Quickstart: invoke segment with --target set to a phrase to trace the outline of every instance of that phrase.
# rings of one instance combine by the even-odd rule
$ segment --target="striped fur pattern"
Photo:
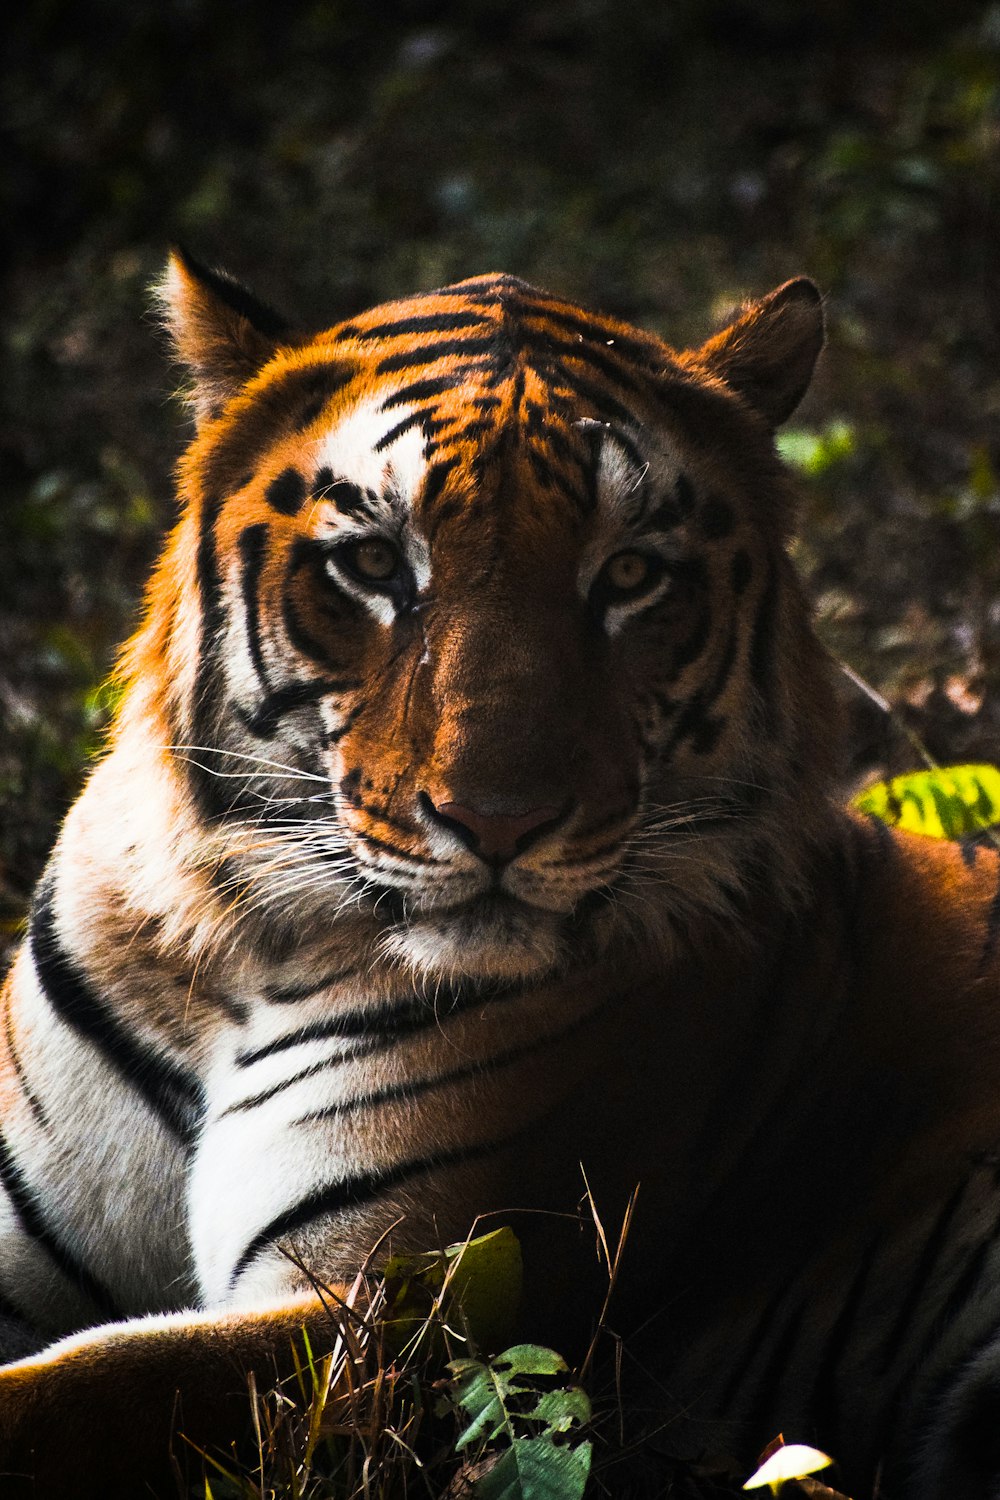
[[[994,1377],[999,1067],[989,1007],[999,990],[1000,879],[994,855],[900,839],[844,819],[827,799],[832,713],[827,668],[786,555],[793,505],[771,436],[804,393],[823,334],[813,286],[794,281],[744,311],[701,349],[684,352],[505,276],[486,276],[374,310],[313,337],[289,328],[229,279],[175,255],[161,293],[178,351],[190,370],[198,433],[179,470],[183,512],[149,587],[144,623],[123,658],[121,706],[109,747],[64,826],[3,997],[0,1163],[0,1307],[11,1356],[62,1339],[0,1372],[0,1457],[56,1495],[67,1477],[40,1439],[49,1408],[97,1455],[126,1398],[162,1414],[153,1438],[125,1440],[101,1495],[159,1472],[175,1390],[201,1414],[307,1313],[311,1274],[347,1284],[377,1244],[423,1246],[464,1236],[477,1214],[520,1213],[537,1318],[558,1304],[567,1339],[584,1336],[588,1309],[566,1306],[580,1245],[537,1209],[565,1212],[580,1195],[579,1162],[610,1216],[643,1184],[621,1315],[648,1322],[650,1285],[669,1289],[670,1329],[654,1324],[678,1458],[758,1446],[780,1428],[834,1447],[859,1485],[897,1450],[895,1495],[993,1494],[963,1433]],[[962,1491],[944,1488],[960,1457],[971,1477]]]

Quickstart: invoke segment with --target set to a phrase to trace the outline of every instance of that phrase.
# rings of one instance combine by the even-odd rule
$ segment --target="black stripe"
[[[217,709],[218,648],[224,625],[221,576],[215,544],[214,529],[225,500],[221,494],[208,494],[203,497],[199,521],[200,529],[196,567],[201,609],[199,640],[199,656],[192,701],[191,738],[195,744],[204,750],[206,761],[187,761],[187,774],[198,809],[206,821],[212,822],[230,812],[236,796],[234,784],[220,778],[212,772],[223,768],[206,748],[215,736]]]
[[[289,644],[301,655],[318,665],[330,667],[330,653],[327,643],[319,639],[299,618],[292,593],[292,585],[298,573],[305,568],[311,575],[311,583],[316,584],[327,577],[322,552],[311,540],[300,539],[301,551],[294,551],[291,555],[283,593],[282,610],[282,621]]]
[[[254,400],[235,412],[211,448],[204,455],[201,476],[204,491],[227,494],[240,487],[240,477],[259,465],[260,460],[273,451],[281,438],[299,431],[304,408],[313,411],[319,398],[325,401],[350,383],[356,371],[356,366],[330,362],[289,370],[273,378],[255,393]]]
[[[768,1424],[774,1421],[777,1394],[800,1336],[808,1304],[800,1302],[793,1308],[760,1373],[753,1384],[753,1399],[741,1422],[745,1424],[748,1436],[755,1450],[759,1450],[764,1433],[767,1432],[767,1441],[775,1434],[768,1429]]]
[[[484,417],[467,420],[455,434],[451,441],[460,442],[464,445],[473,445],[483,438],[492,437],[496,432],[496,422],[494,418]]]
[[[968,835],[960,837],[957,841],[960,853],[965,867],[971,870],[975,868],[980,847],[977,835]]]
[[[271,1220],[249,1243],[235,1263],[229,1279],[230,1291],[234,1288],[240,1277],[262,1250],[326,1214],[335,1215],[368,1202],[401,1183],[434,1171],[476,1160],[503,1150],[526,1132],[522,1126],[514,1135],[408,1160],[386,1170],[365,1173],[319,1188]]]
[[[386,1001],[367,1009],[358,1009],[326,1018],[286,1034],[258,1047],[237,1052],[234,1062],[241,1067],[250,1066],[262,1059],[310,1040],[358,1038],[393,1038],[436,1026],[476,1006],[510,1000],[524,993],[523,984],[498,982],[474,985],[430,999],[416,994]]]
[[[6,1319],[31,1328],[27,1321],[26,1315],[11,1298],[7,1293],[0,1289],[0,1318]]]
[[[360,839],[367,845],[391,855],[405,860],[411,864],[421,867],[448,865],[451,861],[438,859],[426,854],[415,853],[365,831],[358,830]],[[354,805],[359,807],[364,805],[357,801]]]
[[[610,395],[606,388],[593,382],[577,370],[570,371],[561,363],[553,362],[552,373],[553,377],[562,380],[570,393],[590,404],[594,409],[619,422],[627,424],[635,420],[633,415],[626,406]]]
[[[377,497],[369,490],[364,490],[358,485],[350,481],[342,479],[334,480],[332,476],[325,482],[322,491],[317,493],[317,497],[332,504],[342,514],[353,515],[360,511],[369,516],[373,516]],[[324,473],[331,474],[328,468]]]
[[[678,514],[682,520],[686,520],[692,515],[697,503],[697,496],[693,485],[690,479],[684,472],[678,474],[674,487],[674,498]]]
[[[778,593],[777,571],[772,561],[768,577],[759,601],[753,627],[749,657],[751,679],[762,700],[764,729],[769,733],[774,732],[777,707],[774,696],[773,668],[775,647],[775,628]]]
[[[917,1262],[907,1291],[899,1307],[891,1328],[885,1337],[879,1372],[884,1376],[895,1362],[902,1342],[912,1331],[915,1316],[921,1301],[926,1294],[932,1273],[946,1245],[949,1233],[966,1193],[968,1182],[966,1178],[945,1202],[926,1239]]]
[[[814,1379],[809,1409],[817,1424],[818,1430],[829,1440],[837,1433],[840,1401],[838,1373],[851,1339],[856,1334],[858,1314],[865,1294],[878,1246],[874,1243],[866,1248],[839,1312],[827,1336],[822,1359]],[[866,1329],[862,1325],[862,1339]]]
[[[525,402],[525,365],[515,365],[513,373],[514,380],[510,395],[510,412],[515,422],[519,421]],[[508,422],[495,433],[499,443],[510,444],[516,433],[513,422]]]
[[[386,411],[411,402],[420,402],[453,389],[460,385],[463,371],[459,369],[449,373],[414,382],[392,393],[382,404],[382,410]]]
[[[334,1119],[405,1098],[416,1098],[435,1089],[474,1077],[484,1077],[507,1067],[523,1058],[565,1041],[596,1020],[607,1010],[612,1002],[607,999],[582,1016],[574,1017],[569,1024],[543,1037],[536,1037],[501,1052],[465,1063],[450,1070],[423,1078],[398,1081],[373,1092],[367,1093],[314,1110],[292,1121],[292,1125],[305,1125],[328,1119]],[[251,1107],[246,1102],[230,1107],[225,1113]]]
[[[298,1083],[334,1069],[388,1049],[395,1045],[397,1037],[391,1034],[374,1036],[370,1041],[360,1043],[332,1056],[321,1059],[295,1071],[274,1084],[242,1099],[226,1107],[217,1118],[221,1119],[231,1115],[250,1111],[268,1102]]]
[[[709,541],[716,541],[728,537],[733,531],[735,524],[735,514],[731,505],[725,498],[716,494],[710,494],[703,503],[697,518],[702,535]]]
[[[329,398],[320,394],[310,399],[298,415],[296,422],[296,430],[303,431],[310,427],[324,410]]]
[[[262,301],[242,283],[227,272],[211,268],[192,253],[185,245],[177,244],[175,250],[185,269],[193,278],[209,287],[216,297],[247,321],[254,329],[276,342],[292,334],[290,322],[272,306]]]
[[[556,350],[563,361],[569,360],[578,361],[594,369],[601,377],[634,394],[642,394],[648,382],[642,380],[602,344],[582,342],[568,342],[556,345]],[[553,353],[552,347],[547,348],[536,339],[527,339],[525,343],[525,350],[530,362],[544,363]]]
[[[645,369],[653,369],[657,363],[666,363],[666,351],[656,345],[651,337],[648,343],[635,338],[610,325],[598,315],[590,315],[572,310],[560,304],[550,304],[536,297],[524,299],[521,303],[521,310],[526,317],[538,316],[559,326],[566,331],[601,344],[636,361]],[[546,332],[532,328],[533,332]]]
[[[363,811],[370,817],[399,833],[410,836],[416,836],[418,831],[411,825],[395,818],[385,809],[374,804],[370,804],[359,798],[352,805],[356,808]],[[437,863],[428,858],[427,863]],[[425,857],[419,856],[422,862]]]
[[[495,352],[495,335],[491,333],[485,336],[447,339],[383,357],[376,363],[376,371],[381,374],[396,373],[432,364],[444,359],[455,357],[475,358],[481,355],[487,356]]]
[[[92,990],[84,974],[61,945],[56,929],[53,905],[54,880],[46,876],[39,886],[31,918],[29,942],[39,982],[55,1014],[80,1036],[93,1045],[139,1095],[172,1133],[187,1142],[202,1112],[203,1100],[201,1086],[193,1075],[137,1038],[129,1027]]]
[[[369,1039],[334,1056],[321,1059],[302,1068],[276,1083],[227,1107],[217,1118],[255,1109],[298,1083],[393,1047],[397,1041],[429,1028],[425,1019],[379,1034],[373,1033]],[[371,1104],[422,1092],[438,1083],[488,1071],[547,1043],[550,1038],[544,1038],[495,1057],[475,1062],[444,1075],[435,1075],[423,1081],[411,1081],[389,1086],[378,1093],[362,1095],[350,1102],[327,1107],[297,1120],[296,1124],[352,1111]],[[551,1036],[552,1041],[564,1039],[606,1010],[609,1002],[605,1002]]]
[[[986,933],[978,968],[978,975],[981,976],[986,973],[994,958],[1000,933],[1000,861],[998,861],[998,875],[996,891],[992,899],[986,921]]]
[[[241,560],[241,593],[244,610],[248,647],[253,665],[260,685],[265,694],[269,691],[268,677],[261,644],[260,622],[259,583],[264,562],[269,528],[266,523],[259,523],[248,527],[239,535],[238,548]]]
[[[295,516],[300,512],[305,501],[307,493],[306,483],[301,473],[293,467],[287,467],[267,484],[265,491],[265,499],[271,507],[286,516]]]
[[[369,705],[363,702],[352,707],[339,726],[335,728],[327,730],[324,735],[324,745],[329,746],[338,744],[355,724],[360,716],[365,712]]]
[[[322,678],[303,681],[295,681],[274,689],[251,711],[237,710],[247,729],[259,739],[269,740],[275,737],[282,717],[293,710],[313,704],[329,694],[355,691],[360,685],[356,679],[337,679]]]
[[[450,475],[457,465],[458,460],[454,456],[449,458],[436,460],[427,473],[420,499],[421,506],[425,509],[433,505],[438,498]]]
[[[303,655],[329,668],[337,665],[332,660],[331,642],[314,635],[298,615],[293,594],[293,589],[299,573],[305,569],[309,575],[309,596],[318,612],[327,618],[334,629],[346,618],[352,617],[359,607],[333,580],[328,569],[329,547],[313,538],[299,537],[291,548],[283,586],[282,617],[289,643]]]
[[[298,616],[292,596],[286,587],[282,605],[282,620],[289,644],[303,656],[318,666],[329,667],[331,663],[329,645],[313,634]],[[293,559],[292,568],[297,573],[304,564]],[[309,564],[305,564],[315,576],[317,570]],[[290,576],[287,583],[292,581]]]
[[[998,1217],[975,1248],[953,1287],[944,1305],[926,1328],[918,1346],[912,1353],[904,1369],[896,1375],[890,1409],[895,1410],[906,1398],[914,1373],[922,1369],[929,1356],[940,1344],[954,1318],[962,1313],[983,1275],[1000,1236],[1000,1217]],[[971,1359],[973,1351],[967,1351],[966,1357]],[[996,1337],[992,1331],[988,1337]]]
[[[430,421],[427,411],[422,409],[413,412],[402,419],[376,442],[374,446],[374,452],[381,452],[392,444],[407,431],[414,426],[429,425]]]
[[[528,458],[536,478],[541,486],[556,492],[560,491],[563,487],[561,482],[562,476],[549,459],[535,444],[529,444],[527,451]]]
[[[739,597],[744,592],[753,574],[753,566],[751,558],[745,549],[740,548],[733,555],[731,566],[731,585],[734,596]]]
[[[364,342],[401,337],[417,334],[433,334],[482,327],[485,318],[470,310],[469,312],[437,312],[412,316],[353,330],[352,336],[359,341]]]
[[[728,1415],[732,1407],[739,1401],[743,1384],[760,1354],[767,1337],[775,1328],[781,1307],[798,1281],[799,1273],[797,1269],[765,1303],[745,1342],[742,1355],[736,1364],[730,1366],[728,1378],[718,1401],[718,1409],[721,1415]],[[794,1323],[801,1317],[802,1307],[797,1305],[790,1315],[790,1322]]]
[[[662,753],[666,758],[684,739],[691,739],[694,754],[708,754],[714,748],[725,722],[724,718],[714,717],[711,711],[729,681],[736,657],[739,638],[737,622],[734,618],[730,623],[729,636],[715,673],[711,681],[693,693],[678,718]]]
[[[17,1081],[33,1115],[44,1130],[48,1130],[50,1124],[43,1106],[28,1081],[14,1035],[12,1008],[12,996],[8,996],[4,1019],[5,1036],[9,1055]]]
[[[266,1000],[279,1004],[293,1003],[309,998],[358,973],[357,967],[353,966],[341,970],[328,973],[318,980],[296,985],[268,987],[264,992]]]
[[[43,1248],[64,1276],[79,1290],[84,1293],[105,1316],[115,1321],[123,1315],[108,1290],[62,1242],[46,1222],[36,1194],[29,1185],[15,1159],[8,1141],[0,1134],[0,1179],[24,1232]]]
[[[529,419],[528,429],[537,440],[550,450],[557,460],[575,470],[579,479],[583,478],[586,465],[582,445],[579,439],[566,433],[564,429],[554,423],[544,408],[538,408],[534,402],[527,402],[527,408],[535,407],[539,414],[534,421]]]
[[[219,493],[203,495],[199,523],[199,541],[196,565],[196,572],[202,609],[202,647],[212,644],[213,626],[220,624],[219,603],[221,579],[215,547],[214,528],[221,512],[225,497]]]
[[[942,1308],[937,1333],[941,1333],[964,1308],[985,1272],[988,1263],[1000,1240],[1000,1217],[999,1215],[971,1254]]]

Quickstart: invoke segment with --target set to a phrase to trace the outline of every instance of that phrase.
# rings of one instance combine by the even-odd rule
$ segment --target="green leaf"
[[[852,427],[841,419],[835,419],[820,431],[801,428],[789,428],[779,433],[776,439],[777,448],[784,461],[808,475],[816,476],[851,457],[856,448],[856,436]]]
[[[523,1273],[520,1244],[510,1227],[503,1227],[481,1237],[451,1245],[442,1252],[391,1257],[385,1267],[387,1310],[384,1335],[391,1350],[399,1352],[424,1331],[436,1305],[440,1305],[445,1318],[461,1331],[464,1325],[477,1349],[497,1350],[513,1329],[520,1303]],[[431,1333],[440,1339],[439,1327],[431,1326]]]
[[[590,1472],[592,1443],[575,1437],[590,1419],[590,1402],[582,1390],[568,1382],[569,1370],[559,1355],[538,1345],[517,1345],[489,1363],[466,1359],[452,1361],[448,1367],[452,1377],[452,1403],[469,1419],[456,1444],[457,1451],[472,1451],[477,1459],[496,1454],[494,1462],[473,1473],[472,1483],[476,1500],[580,1500]]]
[[[956,839],[973,834],[1000,822],[1000,769],[988,764],[939,768],[897,777],[870,787],[854,799],[853,806],[862,812],[873,815],[891,826],[937,838]]]

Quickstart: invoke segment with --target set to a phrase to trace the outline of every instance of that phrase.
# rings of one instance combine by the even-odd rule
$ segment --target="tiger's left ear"
[[[192,375],[191,399],[198,424],[214,414],[268,361],[279,346],[298,342],[286,320],[225,272],[211,270],[180,248],[172,250],[163,276],[155,289],[156,299],[178,356]]]
[[[735,391],[775,428],[790,416],[805,393],[824,340],[824,323],[820,293],[812,281],[802,277],[787,282],[759,301],[746,304],[734,321],[700,348],[682,357],[682,361],[702,366]]]

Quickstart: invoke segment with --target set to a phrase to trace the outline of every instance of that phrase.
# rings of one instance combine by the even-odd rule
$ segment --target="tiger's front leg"
[[[118,1500],[143,1495],[176,1497],[181,1476],[199,1473],[198,1449],[228,1449],[246,1435],[250,1420],[248,1377],[253,1371],[260,1389],[267,1389],[294,1369],[293,1346],[306,1326],[314,1354],[331,1350],[346,1321],[359,1315],[310,1294],[264,1310],[168,1314],[103,1326],[62,1340],[33,1357],[0,1368],[0,1493],[12,1500]]]
[[[199,1450],[228,1451],[250,1432],[249,1374],[264,1392],[291,1374],[302,1355],[301,1330],[308,1326],[310,1349],[319,1356],[333,1347],[348,1320],[356,1327],[365,1301],[360,1277],[350,1287],[326,1282],[317,1291],[297,1252],[297,1236],[283,1233],[300,1215],[281,1211],[290,1202],[312,1204],[316,1162],[290,1149],[286,1130],[267,1112],[231,1109],[225,1063],[209,1082],[209,1103],[189,1168],[187,1228],[202,1309],[112,1322],[63,1339],[33,1356],[0,1368],[0,1495],[50,1497],[176,1496],[184,1473],[200,1474]],[[322,1256],[307,1261],[352,1275],[363,1262],[322,1217]]]

